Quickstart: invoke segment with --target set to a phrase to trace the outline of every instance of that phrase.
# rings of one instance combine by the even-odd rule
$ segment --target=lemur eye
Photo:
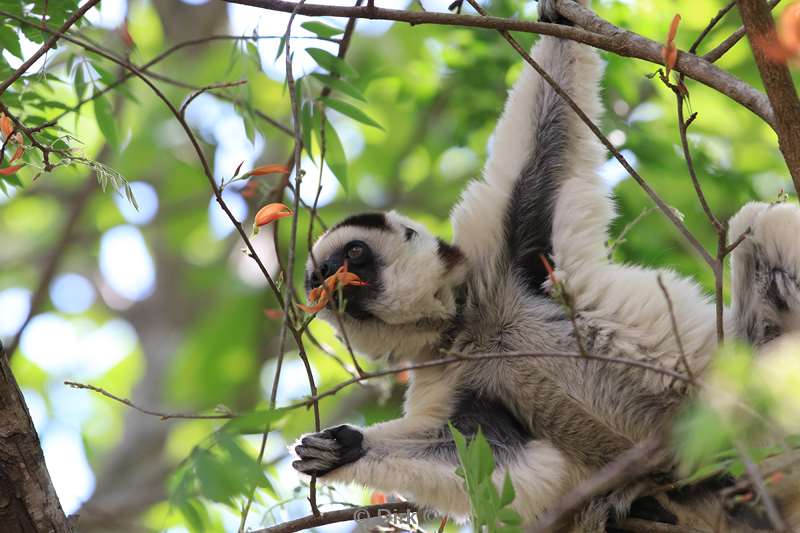
[[[347,252],[347,256],[349,260],[356,261],[360,259],[364,254],[364,248],[359,245],[355,245],[350,247]]]
[[[369,258],[370,252],[367,246],[363,243],[359,241],[355,241],[348,244],[345,249],[345,256],[348,262],[355,265],[363,263]]]

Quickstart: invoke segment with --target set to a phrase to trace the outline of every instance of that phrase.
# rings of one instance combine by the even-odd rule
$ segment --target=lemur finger
[[[331,437],[321,436],[324,434],[312,434],[304,437],[300,440],[302,445],[316,448],[324,450],[332,450],[340,448],[340,445],[334,437],[330,436]]]
[[[300,445],[295,447],[295,452],[297,456],[304,460],[311,459],[319,459],[334,463],[339,460],[339,455],[332,451],[318,449]]]
[[[292,465],[294,469],[304,474],[319,477],[323,476],[332,470],[333,465],[320,460],[304,460],[300,461],[294,461]]]

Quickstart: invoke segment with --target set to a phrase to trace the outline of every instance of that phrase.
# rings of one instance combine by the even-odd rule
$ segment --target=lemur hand
[[[292,466],[301,473],[321,477],[340,467],[354,462],[364,456],[366,451],[363,447],[363,434],[360,430],[348,425],[342,425],[302,437],[294,449],[295,453],[299,459],[293,462]]]

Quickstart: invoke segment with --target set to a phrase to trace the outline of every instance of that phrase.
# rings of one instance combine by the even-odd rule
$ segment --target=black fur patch
[[[351,226],[375,229],[386,231],[390,231],[385,214],[381,213],[364,213],[362,214],[354,215],[347,218],[335,225],[331,230],[347,226]]]
[[[651,496],[645,496],[634,501],[630,510],[629,516],[633,518],[638,518],[652,521],[677,525],[678,521],[676,516],[660,504],[657,499]]]
[[[568,153],[570,138],[568,119],[571,111],[556,93],[542,81],[541,93],[537,98],[536,115],[538,119],[531,155],[514,186],[505,219],[505,232],[508,256],[513,271],[519,275],[529,291],[536,294],[542,294],[541,284],[547,279],[548,274],[540,256],[549,258],[552,252],[552,243],[551,239],[553,211],[558,191],[567,171],[564,163],[571,157]]]
[[[447,243],[441,239],[437,239],[438,247],[436,252],[445,265],[448,271],[452,269],[464,260],[464,254],[458,247]]]
[[[492,448],[496,461],[501,465],[510,463],[523,447],[535,437],[525,428],[502,402],[472,390],[463,390],[457,393],[458,400],[449,419],[454,427],[467,437],[475,436],[479,427]],[[457,462],[456,448],[448,427],[443,427],[434,439],[440,441],[427,451]]]

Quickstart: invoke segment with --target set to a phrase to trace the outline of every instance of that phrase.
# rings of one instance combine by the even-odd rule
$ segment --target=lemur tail
[[[732,280],[733,312],[739,337],[759,347],[787,332],[800,329],[800,208],[790,204],[771,204],[752,202],[742,208],[730,223],[729,240],[734,243],[746,232],[744,239],[732,253]]]

